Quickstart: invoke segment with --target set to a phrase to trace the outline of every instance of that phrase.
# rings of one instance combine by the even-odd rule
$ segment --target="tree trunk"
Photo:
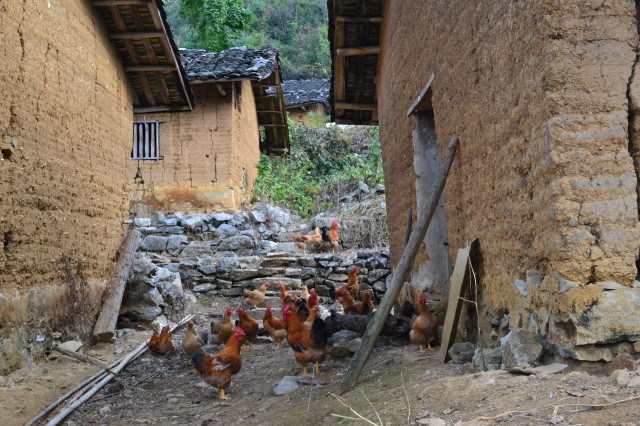
[[[370,321],[373,319],[375,312],[365,316],[348,314],[344,315],[333,314],[329,317],[325,319],[325,323],[328,329],[331,334],[341,330],[349,330],[360,334],[364,334]],[[407,339],[410,329],[410,325],[411,319],[404,317],[391,315],[387,317],[381,332],[382,336],[401,338]]]

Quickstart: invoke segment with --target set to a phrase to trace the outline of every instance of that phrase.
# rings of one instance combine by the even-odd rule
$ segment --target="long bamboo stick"
[[[107,383],[129,363],[143,354],[147,348],[148,340],[142,343],[131,352],[108,366],[108,370],[105,369],[95,374],[78,385],[47,407],[25,425],[32,426],[62,403],[77,393],[79,393],[71,400],[71,404],[64,409],[57,415],[47,423],[47,426],[53,426],[58,424],[78,407],[92,396]],[[185,324],[195,316],[189,314],[171,329],[171,333]]]
[[[110,369],[109,364],[103,361],[93,357],[83,354],[74,352],[61,348],[55,345],[52,349],[61,353],[65,355],[76,359],[81,361],[99,365],[106,368]]]

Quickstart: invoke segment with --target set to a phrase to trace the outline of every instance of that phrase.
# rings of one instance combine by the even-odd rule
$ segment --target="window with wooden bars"
[[[162,159],[159,152],[159,132],[161,121],[147,121],[143,122],[133,122],[133,141],[131,155],[131,160],[158,160]]]

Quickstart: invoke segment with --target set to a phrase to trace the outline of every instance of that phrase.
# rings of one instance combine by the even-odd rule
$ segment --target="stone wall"
[[[552,306],[543,307],[535,297],[523,295],[513,284],[529,272],[540,274],[544,283],[556,282],[552,275],[579,283],[615,281],[629,287],[637,274],[635,263],[640,243],[638,238],[637,177],[629,150],[627,88],[633,67],[638,40],[636,12],[634,2],[516,2],[504,0],[489,3],[411,0],[386,4],[378,80],[381,136],[386,181],[392,264],[397,262],[402,252],[409,208],[415,205],[415,173],[411,173],[413,158],[410,134],[415,126],[405,113],[434,71],[437,75],[432,86],[436,133],[442,151],[453,133],[460,138],[460,146],[445,189],[450,255],[478,236],[482,255],[481,274],[483,302],[496,311],[509,312],[512,328],[534,316],[561,323],[571,313],[576,319],[588,309],[593,313],[605,305],[590,286],[570,289],[571,297],[544,297]],[[622,328],[609,334],[606,342],[624,339],[636,331]],[[560,324],[546,333],[550,339],[561,340]],[[560,294],[558,285],[549,284],[544,294]],[[566,343],[569,347],[580,340],[570,331]],[[584,299],[594,302],[590,308],[574,301]],[[631,303],[626,308],[637,313],[640,307]],[[605,343],[601,338],[592,343]]]
[[[50,340],[48,332],[62,324],[55,323],[62,311],[69,308],[61,299],[65,277],[62,255],[70,257],[74,270],[77,261],[82,260],[84,275],[99,288],[112,267],[124,228],[122,224],[127,215],[127,171],[131,146],[132,98],[126,77],[98,16],[88,1],[62,0],[53,2],[0,1],[0,54],[3,60],[0,76],[0,133],[2,148],[0,196],[0,352],[2,370],[18,368],[41,353],[36,347],[36,334]]]
[[[144,184],[135,186],[134,192],[136,201],[140,200],[157,211],[182,211],[186,212],[209,211],[222,207],[239,208],[242,201],[243,175],[245,183],[245,192],[249,193],[257,174],[256,166],[259,159],[259,137],[255,103],[250,81],[221,84],[225,91],[225,96],[221,96],[216,83],[200,83],[192,85],[197,103],[194,112],[139,114],[135,116],[136,121],[163,121],[160,130],[160,154],[163,158],[158,161],[150,160],[130,161],[130,183],[133,179],[139,167]],[[140,215],[147,215],[151,209],[138,209]],[[233,83],[238,97],[234,99]]]

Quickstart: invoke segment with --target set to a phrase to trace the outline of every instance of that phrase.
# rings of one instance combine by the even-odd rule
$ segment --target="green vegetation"
[[[170,24],[176,41],[180,47],[200,48],[212,51],[219,51],[234,46],[246,46],[253,49],[261,48],[267,44],[279,49],[284,79],[327,78],[331,70],[327,28],[328,18],[325,0],[164,0]]]
[[[330,209],[340,197],[352,191],[357,185],[358,181],[363,181],[371,186],[384,181],[382,169],[380,141],[377,127],[341,126],[312,128],[289,121],[291,141],[291,152],[289,156],[276,157],[262,156],[258,165],[258,176],[254,189],[254,199],[282,205],[295,211],[303,217]]]

